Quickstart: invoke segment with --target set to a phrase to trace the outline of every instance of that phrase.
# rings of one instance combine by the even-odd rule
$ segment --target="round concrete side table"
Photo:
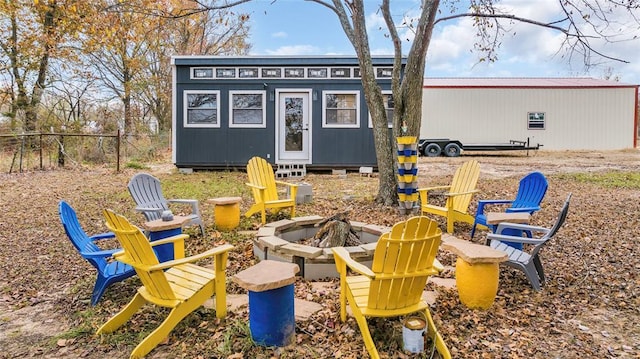
[[[221,197],[208,200],[214,204],[214,220],[216,228],[222,230],[232,230],[239,226],[240,219],[240,203],[243,199],[240,197]]]

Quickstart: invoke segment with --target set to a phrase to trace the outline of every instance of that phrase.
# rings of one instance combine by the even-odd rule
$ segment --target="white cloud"
[[[293,55],[312,55],[320,53],[320,50],[316,47],[312,45],[294,45],[290,46],[284,46],[280,47],[275,50],[265,50],[266,55],[284,55],[288,56]]]
[[[271,37],[274,38],[284,38],[288,37],[288,34],[286,32],[282,31],[278,32],[276,32],[271,34]]]

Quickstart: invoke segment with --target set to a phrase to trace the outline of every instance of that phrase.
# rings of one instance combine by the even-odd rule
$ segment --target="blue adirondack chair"
[[[59,215],[67,236],[83,258],[96,268],[97,272],[97,277],[91,299],[91,305],[96,305],[100,299],[107,287],[116,282],[121,281],[136,274],[134,269],[130,266],[117,261],[107,261],[114,253],[122,250],[121,248],[106,250],[102,250],[93,242],[108,238],[115,238],[114,234],[110,232],[88,236],[79,223],[75,210],[66,201],[60,201],[59,206]]]
[[[524,212],[532,214],[536,211],[540,210],[540,205],[546,193],[548,187],[548,183],[544,175],[539,172],[532,172],[521,179],[515,200],[479,200],[474,222],[471,233],[471,238],[473,238],[478,225],[483,225],[489,227],[495,233],[495,225],[487,225],[485,210],[487,206],[498,204],[511,204],[511,207],[507,208],[505,212]]]

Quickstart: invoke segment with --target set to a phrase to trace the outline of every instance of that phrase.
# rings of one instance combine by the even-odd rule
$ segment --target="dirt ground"
[[[595,152],[547,151],[466,154],[457,158],[419,158],[419,185],[445,184],[461,163],[472,158],[481,163],[480,198],[513,198],[519,178],[530,171],[541,171],[548,177],[550,186],[541,211],[535,215],[536,224],[551,226],[568,192],[573,193],[570,216],[554,242],[545,247],[543,260],[550,281],[541,292],[533,292],[522,273],[501,268],[500,289],[494,305],[489,311],[471,311],[460,304],[455,291],[429,284],[427,288],[438,292],[437,303],[432,312],[442,335],[455,358],[640,358],[640,207],[640,191],[636,188],[612,188],[565,177],[570,173],[597,173],[611,171],[640,174],[640,150]],[[94,270],[80,258],[66,239],[58,218],[57,203],[62,198],[74,203],[87,232],[95,233],[104,230],[100,213],[101,208],[113,208],[133,217],[132,204],[125,185],[136,170],[126,169],[119,174],[108,168],[83,168],[70,170],[40,171],[17,174],[0,174],[0,195],[4,212],[0,224],[0,358],[125,358],[133,347],[93,336],[96,328],[129,300],[135,281],[115,285],[98,306],[91,308],[88,303],[94,280]],[[351,318],[347,327],[321,334],[318,329],[338,320],[337,287],[334,293],[320,295],[297,289],[296,296],[319,302],[326,308],[308,323],[297,323],[297,346],[280,350],[254,348],[234,358],[305,357],[358,358],[367,356],[357,326]],[[403,218],[396,211],[370,204],[378,180],[349,173],[346,179],[311,173],[303,180],[313,185],[314,201],[299,207],[299,215],[312,214],[329,215],[345,206],[352,210],[352,220],[390,225]],[[184,325],[175,329],[169,342],[153,351],[149,358],[217,358],[224,326],[211,319],[196,325],[195,331]],[[383,358],[412,358],[392,343],[378,343]],[[171,164],[152,164],[149,171],[162,178],[179,176]],[[469,225],[456,226],[456,236],[469,240]],[[249,248],[236,244],[238,251],[229,261],[238,263]],[[456,258],[444,252],[438,259],[451,266]],[[246,310],[230,314],[232,318],[246,318]],[[131,331],[136,333],[145,325],[137,322]],[[243,212],[251,201],[247,196],[243,204]],[[236,173],[240,184],[244,182],[243,173]],[[228,275],[241,269],[236,263]],[[387,338],[381,334],[377,339],[381,342]]]

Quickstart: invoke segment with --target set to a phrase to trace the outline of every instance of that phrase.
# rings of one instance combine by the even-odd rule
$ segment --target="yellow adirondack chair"
[[[422,213],[429,213],[446,217],[447,219],[447,232],[450,234],[454,232],[454,222],[464,222],[474,225],[474,216],[468,213],[468,208],[472,198],[473,194],[480,191],[476,187],[480,172],[480,166],[477,161],[472,160],[465,163],[456,170],[450,185],[430,187],[418,189],[421,200],[421,209]],[[445,193],[446,199],[444,207],[428,203],[428,192],[434,190],[443,190],[441,189],[449,190]]]
[[[297,186],[298,185],[276,180],[274,174],[272,166],[264,159],[259,157],[254,157],[249,160],[247,167],[248,183],[245,184],[250,187],[252,191],[255,203],[249,209],[245,215],[247,218],[260,211],[262,224],[266,224],[266,209],[272,209],[278,211],[283,208],[291,208],[291,217],[295,217],[295,201],[297,193]],[[277,188],[278,184],[290,187],[290,195],[288,199],[279,199]]]
[[[166,319],[133,350],[130,357],[135,358],[143,357],[156,347],[182,319],[195,310],[215,294],[216,316],[220,318],[226,317],[226,302],[225,271],[228,253],[234,246],[222,245],[200,254],[184,258],[184,241],[189,235],[183,234],[152,242],[154,246],[164,243],[174,243],[175,253],[175,260],[159,263],[151,244],[140,229],[130,223],[126,218],[106,209],[104,213],[108,228],[114,233],[124,250],[114,255],[117,260],[134,267],[142,285],[127,306],[98,329],[97,334],[109,333],[114,331],[122,325],[147,302],[172,309]],[[214,269],[206,268],[191,263],[214,256]]]
[[[441,240],[441,232],[436,221],[421,216],[411,218],[406,221],[395,224],[389,232],[382,235],[377,243],[371,269],[351,258],[349,252],[343,247],[332,248],[337,269],[340,276],[340,315],[342,322],[346,321],[346,304],[347,300],[363,336],[365,346],[372,359],[378,359],[379,355],[369,330],[366,317],[391,317],[402,316],[421,311],[427,319],[427,335],[435,341],[435,347],[444,359],[451,357],[442,337],[437,331],[426,302],[421,298],[428,277],[438,272],[434,262]],[[351,269],[361,275],[347,276],[347,269]]]

